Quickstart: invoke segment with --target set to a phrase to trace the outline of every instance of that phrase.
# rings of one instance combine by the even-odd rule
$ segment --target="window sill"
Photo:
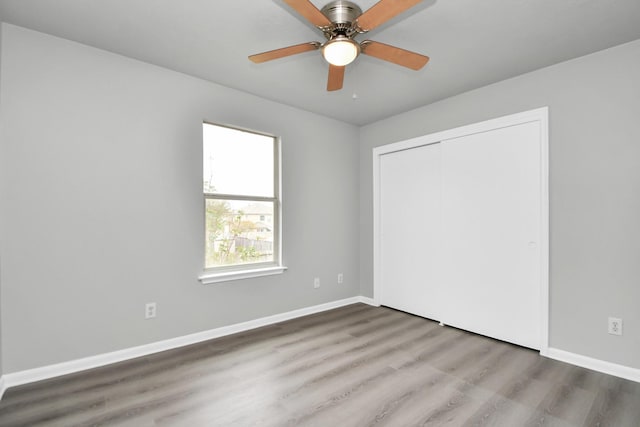
[[[281,274],[288,268],[284,266],[275,266],[273,267],[269,267],[234,271],[230,271],[214,273],[206,273],[200,276],[199,277],[200,282],[205,285],[210,284],[235,280]]]

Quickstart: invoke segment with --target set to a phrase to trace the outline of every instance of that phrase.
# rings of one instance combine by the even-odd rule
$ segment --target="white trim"
[[[546,352],[549,347],[549,330],[550,326],[549,321],[550,316],[549,307],[550,296],[549,291],[549,265],[550,259],[549,250],[550,242],[549,219],[550,214],[549,205],[549,110],[547,106],[536,110],[531,110],[536,112],[540,126],[541,134],[541,156],[540,173],[541,197],[540,216],[541,220],[540,229],[540,270],[541,284],[540,289],[541,307],[540,352]]]
[[[0,379],[0,391],[12,387],[78,372],[164,351],[173,349],[217,338],[273,324],[361,302],[367,304],[371,299],[358,296],[300,309],[205,331],[125,349],[32,369],[6,374]]]
[[[8,388],[103,366],[147,355],[209,340],[317,313],[357,303],[362,303],[374,306],[379,306],[374,299],[360,296],[345,299],[283,313],[254,320],[148,344],[103,354],[61,363],[8,374],[0,377],[0,400]],[[588,357],[553,348],[547,347],[540,353],[546,357],[634,381],[640,382],[640,370]]]
[[[640,383],[640,369],[634,368],[605,361],[574,353],[558,349],[549,346],[544,353],[541,351],[542,355],[549,358],[585,368],[592,370],[626,379]]]
[[[549,110],[547,106],[531,110],[459,127],[373,148],[373,275],[373,301],[380,306],[381,298],[381,249],[380,194],[380,159],[382,155],[436,143],[477,133],[533,122],[539,122],[541,131],[541,163],[540,167],[541,181],[541,195],[540,278],[541,311],[540,316],[541,327],[540,346],[541,353],[548,349],[549,341],[549,147],[549,129],[548,125],[549,117]]]
[[[380,203],[380,157],[383,153],[381,149],[383,147],[373,148],[373,164],[372,168],[373,172],[372,182],[373,190],[372,200],[373,206],[373,289],[373,299],[376,305],[380,305],[381,301],[381,279],[382,275],[381,266],[381,225],[380,212],[381,208]]]
[[[198,277],[198,278],[202,284],[210,284],[235,280],[281,274],[288,269],[284,266],[276,266],[272,267],[260,268],[244,270],[210,273],[206,273]]]
[[[381,155],[435,143],[468,135],[536,121],[544,120],[548,118],[548,106],[509,115],[463,126],[417,137],[410,139],[373,148],[374,157]]]
[[[357,296],[358,302],[366,304],[372,306],[376,307],[380,307],[380,303],[379,305],[374,299],[368,297],[360,296],[358,298]]]
[[[8,387],[6,385],[5,380],[3,376],[0,376],[0,400],[1,400],[4,394],[4,393]]]

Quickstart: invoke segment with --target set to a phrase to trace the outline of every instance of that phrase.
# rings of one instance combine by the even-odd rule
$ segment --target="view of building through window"
[[[278,209],[276,186],[276,138],[226,127],[203,123],[203,190],[205,198],[205,268],[209,269],[254,263],[277,263]]]

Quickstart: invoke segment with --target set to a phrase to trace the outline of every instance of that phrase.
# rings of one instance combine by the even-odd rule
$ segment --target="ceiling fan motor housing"
[[[321,12],[334,24],[335,30],[341,30],[345,31],[351,28],[351,24],[363,13],[359,6],[352,2],[344,0],[336,0],[329,3],[322,8]]]

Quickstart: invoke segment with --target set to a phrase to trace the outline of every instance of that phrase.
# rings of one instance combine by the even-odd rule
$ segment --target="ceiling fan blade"
[[[343,85],[344,75],[346,66],[336,66],[330,64],[329,69],[328,81],[327,86],[327,91],[334,91],[342,89]]]
[[[357,18],[356,22],[358,27],[365,32],[369,31],[375,28],[399,14],[421,2],[423,0],[380,0],[373,6]]]
[[[362,53],[402,66],[415,70],[419,70],[429,61],[429,57],[427,56],[386,44],[369,40],[365,40],[361,44]]]
[[[273,50],[249,56],[249,59],[255,63],[260,63],[309,51],[316,50],[320,47],[320,43],[316,42],[309,42],[296,45]]]
[[[315,26],[320,27],[331,26],[331,21],[323,14],[308,0],[285,0],[285,2]]]

